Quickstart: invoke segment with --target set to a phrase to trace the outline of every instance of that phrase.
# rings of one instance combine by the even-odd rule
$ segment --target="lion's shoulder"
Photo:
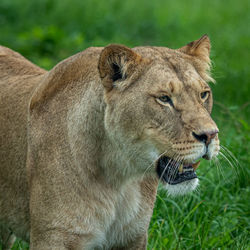
[[[31,101],[30,106],[32,108],[39,103],[43,103],[67,87],[70,89],[71,87],[74,88],[76,87],[77,83],[81,83],[81,88],[84,89],[88,83],[93,81],[98,82],[99,78],[98,70],[97,68],[99,56],[103,48],[99,47],[90,47],[85,50],[78,53],[60,62],[51,69],[44,77],[39,87],[34,94]]]

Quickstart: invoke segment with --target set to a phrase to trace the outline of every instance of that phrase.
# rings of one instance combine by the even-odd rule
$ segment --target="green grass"
[[[250,249],[249,207],[249,147],[250,131],[249,118],[250,114],[249,53],[250,49],[249,8],[249,1],[219,0],[204,1],[200,0],[181,1],[159,0],[153,1],[139,0],[135,1],[129,0],[124,1],[108,0],[104,1],[96,0],[53,0],[21,0],[0,0],[0,44],[4,45],[18,51],[40,66],[49,69],[59,61],[90,46],[104,46],[110,43],[121,43],[131,47],[139,45],[153,45],[177,48],[197,38],[206,33],[211,37],[212,45],[213,75],[217,82],[212,88],[215,102],[213,116],[219,127],[221,143],[231,151],[237,159],[239,164],[229,154],[222,151],[230,159],[231,164],[221,156],[218,164],[203,162],[197,171],[200,178],[199,190],[185,197],[177,198],[168,198],[163,188],[159,190],[152,220],[150,225],[148,249]],[[27,249],[27,245],[21,241],[17,241],[13,249]]]

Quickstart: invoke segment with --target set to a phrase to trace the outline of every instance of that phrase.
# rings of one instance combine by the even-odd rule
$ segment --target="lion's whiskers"
[[[212,159],[215,161],[213,161],[217,169],[218,173],[222,176],[223,180],[226,180],[225,176],[222,170],[222,167],[218,158],[216,156]]]
[[[179,167],[178,163],[182,164],[182,157],[179,155],[178,154],[175,160],[175,163],[173,167],[174,171],[173,169],[172,173],[170,173],[170,182],[173,180],[179,168]]]
[[[232,153],[231,151],[224,146],[221,145],[221,151],[223,152],[220,152],[223,158],[227,160],[227,161],[231,163],[231,167],[235,169],[235,170],[238,175],[238,169],[237,167],[243,168],[242,167],[237,159]]]
[[[164,169],[164,170],[161,175],[159,179],[161,180],[167,169],[167,168],[172,161],[175,161],[173,160],[175,159],[170,159]],[[173,158],[176,156],[174,154]],[[171,179],[171,174],[170,176],[170,181]],[[177,155],[177,157],[178,157],[178,156]]]
[[[167,168],[169,165],[173,160],[174,159],[170,159],[164,169],[160,177],[159,176],[159,180],[162,180],[162,178],[164,175],[167,169]]]
[[[165,151],[156,158],[158,159],[155,160],[147,167],[142,176],[142,180],[143,179],[147,171],[156,164],[156,163],[162,156],[166,154],[167,150]]]
[[[216,167],[218,171],[221,175],[225,181],[227,181],[231,182],[232,180],[225,177],[224,171],[224,163],[222,167],[222,164],[218,157],[220,157],[221,156],[223,160],[227,162],[227,164],[225,164],[225,166],[230,166],[230,167],[234,172],[237,175],[239,175],[238,168],[236,167],[241,167],[241,166],[235,156],[225,147],[221,145],[220,144],[221,150],[218,154],[218,156],[217,156],[212,159],[215,164]]]
[[[222,156],[223,159],[226,160],[226,161],[230,167],[234,170],[235,174],[239,175],[238,174],[238,172],[236,166],[234,166],[234,163],[230,161],[231,160],[227,157],[225,152],[227,151],[222,152],[224,153],[220,152],[219,151],[219,156]]]

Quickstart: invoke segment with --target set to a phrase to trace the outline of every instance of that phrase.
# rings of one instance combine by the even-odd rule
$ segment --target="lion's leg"
[[[6,250],[11,250],[16,240],[16,236],[12,233],[8,239],[6,246]]]
[[[147,234],[144,235],[140,237],[137,237],[134,241],[130,242],[127,246],[123,247],[115,247],[111,249],[114,250],[146,250],[147,248]]]
[[[30,245],[30,249],[33,250],[52,250],[50,249],[57,250],[64,250],[79,249],[80,242],[82,244],[83,241],[82,236],[68,232],[59,229],[55,229],[53,230],[49,230],[45,232],[41,233],[31,231]]]
[[[3,245],[3,249],[7,250],[11,249],[16,239],[16,236],[7,228],[1,225],[0,226],[0,243],[1,241]]]
[[[147,234],[145,234],[145,235],[141,237],[136,239],[137,240],[127,246],[127,247],[123,249],[125,250],[126,248],[126,250],[130,249],[131,250],[146,250],[147,248]]]
[[[33,250],[47,250],[51,249],[60,250],[66,250],[67,248],[64,244],[64,238],[62,234],[54,230],[55,231],[51,231],[48,233],[39,234],[33,233],[31,231],[30,244],[30,249]]]

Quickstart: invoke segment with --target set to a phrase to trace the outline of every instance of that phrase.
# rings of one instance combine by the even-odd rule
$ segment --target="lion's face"
[[[197,186],[198,180],[195,171],[199,164],[199,158],[211,159],[219,153],[218,129],[210,115],[212,108],[212,95],[211,90],[206,81],[209,77],[206,72],[207,62],[201,59],[194,58],[186,52],[185,47],[178,51],[165,48],[147,48],[149,52],[144,52],[145,55],[152,54],[148,58],[144,58],[133,52],[131,62],[127,59],[117,61],[112,65],[110,82],[112,86],[107,87],[106,98],[107,106],[105,120],[106,127],[113,139],[129,148],[129,155],[136,151],[138,158],[150,160],[155,163],[150,170],[158,174],[159,178],[165,182],[168,190],[172,194],[188,192]],[[105,75],[101,74],[104,84],[108,84]],[[145,164],[141,171],[146,171],[149,165]],[[206,66],[196,67],[197,62]],[[138,52],[144,53],[142,48],[138,48]],[[102,74],[102,65],[98,65]],[[125,48],[126,54],[130,50]],[[125,47],[119,47],[122,51]],[[199,39],[198,44],[202,45]],[[123,64],[121,68],[119,63]]]

